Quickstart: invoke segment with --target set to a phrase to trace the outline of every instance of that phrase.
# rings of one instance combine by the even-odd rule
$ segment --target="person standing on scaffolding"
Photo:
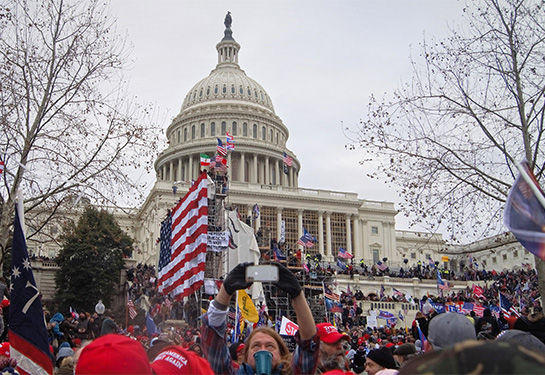
[[[292,355],[280,335],[273,329],[266,327],[259,327],[252,331],[245,343],[243,362],[237,372],[233,366],[226,338],[227,319],[229,302],[233,294],[238,290],[245,289],[252,285],[252,282],[246,281],[245,270],[252,263],[244,263],[236,266],[226,277],[218,293],[203,318],[201,342],[206,357],[210,363],[215,374],[245,374],[252,375],[256,373],[256,361],[253,355],[258,352],[266,351],[272,354],[269,374],[277,375],[306,374],[314,374],[318,361],[320,343],[317,333],[315,322],[301,286],[292,272],[283,265],[275,263],[279,270],[279,281],[272,283],[290,295],[292,305],[296,314],[299,329],[295,336],[297,347]]]

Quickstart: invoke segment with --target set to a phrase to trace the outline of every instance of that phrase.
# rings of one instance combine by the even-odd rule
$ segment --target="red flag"
[[[2,175],[4,171],[5,165],[4,161],[0,160],[0,176]]]
[[[208,222],[208,185],[207,176],[204,171],[184,197],[178,203],[172,211],[172,221],[171,246],[161,250],[170,252],[170,261],[158,271],[158,287],[160,292],[170,295],[178,300],[198,290],[204,283],[204,273],[206,257]]]

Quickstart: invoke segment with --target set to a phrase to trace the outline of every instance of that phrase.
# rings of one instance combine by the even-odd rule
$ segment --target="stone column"
[[[325,248],[324,243],[323,222],[323,217],[324,211],[320,210],[318,212],[318,241],[319,253],[323,256],[325,255],[324,250]]]
[[[294,169],[293,167],[289,167],[289,186],[291,187],[295,187],[294,180],[294,176],[293,169]]]
[[[264,184],[269,185],[270,181],[270,173],[269,162],[269,158],[267,155],[265,158],[265,166],[264,164],[265,170],[265,175]]]
[[[353,254],[355,259],[359,260],[363,258],[363,251],[361,241],[361,232],[359,215],[357,214],[352,217],[353,218],[354,236],[354,252]]]
[[[245,154],[246,153],[242,152],[240,154],[239,176],[239,180],[240,182],[244,182],[245,180]]]
[[[227,165],[229,169],[227,170],[232,170],[232,152],[228,152],[227,157]]]
[[[328,255],[332,255],[332,248],[331,227],[331,212],[326,212],[326,244],[325,255],[330,256]]]
[[[277,233],[276,237],[279,243],[281,236],[281,229],[282,211],[283,211],[282,207],[277,207],[276,211],[277,219]]]
[[[252,170],[253,170],[252,174],[253,174],[251,182],[256,183],[258,182],[258,158],[257,154],[254,154],[253,157],[253,166]]]
[[[174,181],[174,163],[175,162],[171,161],[169,163],[169,181]]]
[[[351,254],[353,255],[352,246],[352,242],[351,223],[351,216],[350,214],[346,214],[345,218],[346,232],[346,251]]]
[[[369,240],[369,236],[368,221],[364,219],[363,219],[361,223],[362,225],[363,243],[362,250],[362,254],[363,252],[362,258],[371,261],[372,261],[372,257]],[[366,259],[366,257],[370,258]]]
[[[178,174],[177,172],[178,178],[181,181],[185,180],[184,179],[182,174],[183,168],[182,169],[183,164],[183,158],[179,158],[178,161]]]
[[[298,211],[298,238],[302,237],[303,233],[303,214],[304,210],[300,209]]]
[[[275,173],[276,185],[280,186],[281,184],[279,170],[279,161],[277,158],[275,161]]]
[[[193,155],[190,155],[189,158],[189,166],[188,168],[189,176],[188,180],[190,181],[194,179],[194,170]]]

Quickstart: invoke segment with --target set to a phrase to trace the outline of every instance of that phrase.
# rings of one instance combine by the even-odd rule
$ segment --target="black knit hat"
[[[367,357],[375,362],[379,365],[385,368],[390,369],[396,369],[397,365],[394,358],[391,349],[384,347],[377,349],[371,350],[367,356]]]

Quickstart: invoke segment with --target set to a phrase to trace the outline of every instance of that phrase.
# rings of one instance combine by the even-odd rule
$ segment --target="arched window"
[[[219,93],[218,92],[218,87],[216,84],[214,91],[215,94]]]
[[[201,123],[200,136],[202,138],[206,137],[205,136],[205,124],[203,123]]]
[[[233,122],[232,125],[232,135],[235,136],[237,135],[237,122]]]
[[[263,125],[261,135],[262,140],[266,141],[266,129]]]
[[[221,135],[226,135],[226,122],[224,121],[222,121],[221,126]]]
[[[255,124],[253,124],[253,135],[252,133],[253,138],[257,138],[257,125]]]
[[[187,142],[188,138],[188,130],[187,128],[188,127],[184,128],[184,142]]]
[[[191,139],[194,140],[196,137],[196,126],[194,125],[192,125],[191,135]]]
[[[213,122],[211,123],[210,134],[211,136],[215,136],[216,134],[215,123]]]
[[[248,125],[245,121],[243,124],[243,136],[248,136]]]
[[[223,86],[223,90],[222,90],[224,94],[227,92],[227,89],[225,85]]]

